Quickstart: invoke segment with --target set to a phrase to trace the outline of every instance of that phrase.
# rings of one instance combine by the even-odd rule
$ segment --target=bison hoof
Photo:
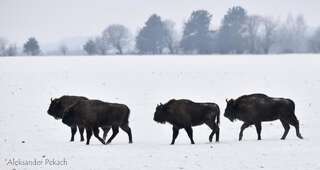
[[[301,139],[303,139],[302,135],[300,134],[298,134],[297,137]]]
[[[132,144],[134,142],[130,141],[129,144]]]
[[[83,142],[84,140],[85,139],[81,139],[80,142]]]
[[[282,136],[281,140],[285,140],[284,136],[283,138]]]

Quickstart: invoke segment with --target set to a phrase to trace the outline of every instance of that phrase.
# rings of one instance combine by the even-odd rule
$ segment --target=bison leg
[[[209,142],[212,142],[212,139],[215,133],[215,130],[213,124],[215,124],[211,121],[207,121],[206,124],[212,131],[209,136]]]
[[[296,134],[298,138],[303,139],[303,138],[300,132],[299,127],[299,123],[295,125],[294,126],[296,130]]]
[[[261,126],[261,122],[257,122],[259,123],[255,123],[255,125],[258,137],[258,140],[261,140],[261,131],[262,127]]]
[[[219,127],[216,123],[212,122],[206,122],[206,123],[212,130],[211,134],[209,136],[209,142],[212,142],[212,139],[215,134],[216,134],[216,142],[220,141],[219,140],[219,131],[220,131]]]
[[[285,121],[284,120],[280,120],[283,126],[285,131],[284,132],[283,137],[282,135],[281,140],[284,140],[286,137],[290,129],[290,128],[289,124]]]
[[[212,139],[215,133],[215,131],[213,129],[209,136],[209,142],[212,142]]]
[[[216,142],[219,142],[219,138],[220,130],[219,126],[216,124],[214,124],[215,128],[214,129],[216,136]]]
[[[121,125],[120,128],[125,131],[128,135],[129,141],[129,143],[132,143],[132,137],[131,128],[127,125],[129,124],[123,124],[125,125]]]
[[[193,131],[191,125],[190,127],[186,127],[185,129],[190,139],[191,143],[191,144],[195,144],[193,138]]]
[[[173,126],[172,131],[173,129],[173,133],[171,145],[173,145],[174,144],[177,137],[179,133],[179,128],[177,128]]]
[[[119,127],[117,126],[112,126],[113,133],[111,137],[108,139],[107,144],[111,143],[111,142],[115,136],[119,133]]]
[[[243,122],[243,126],[242,124],[241,129],[239,135],[239,141],[241,141],[243,136],[243,133],[244,129],[245,129],[251,125],[251,124],[245,122],[244,124]]]
[[[104,132],[103,135],[103,139],[105,142],[108,132],[110,131],[111,127],[112,126],[106,126],[108,127],[104,127],[102,128]]]
[[[73,142],[74,141],[74,137],[77,131],[77,127],[76,126],[72,126],[71,129],[71,137],[70,141]]]
[[[94,127],[93,130],[94,136],[103,144],[105,144],[104,140],[99,136],[99,128],[98,127]]]
[[[79,131],[80,133],[81,139],[80,140],[81,142],[84,141],[84,135],[83,137],[84,129],[85,128],[81,127],[78,126]]]
[[[92,129],[90,128],[86,128],[87,140],[86,145],[89,145],[92,134]]]
[[[299,126],[299,122],[296,117],[295,115],[293,118],[289,120],[289,124],[293,125],[294,126],[296,130],[296,134],[298,138],[303,139],[303,138],[300,132]]]

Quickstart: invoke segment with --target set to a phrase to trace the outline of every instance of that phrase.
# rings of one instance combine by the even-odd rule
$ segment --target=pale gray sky
[[[292,15],[303,14],[308,24],[313,27],[320,26],[320,0],[112,0],[18,0],[0,0],[0,37],[5,37],[11,42],[15,42],[21,45],[29,36],[35,36],[40,42],[45,43],[55,42],[67,37],[84,36],[94,36],[99,34],[107,25],[115,23],[120,23],[129,27],[133,32],[137,31],[151,14],[156,13],[160,15],[164,19],[168,18],[176,22],[177,27],[181,28],[182,24],[186,20],[193,10],[201,9],[205,9],[213,14],[213,20],[212,27],[215,28],[219,25],[223,16],[229,8],[235,5],[240,5],[248,10],[249,14],[258,14],[283,18],[290,12]]]

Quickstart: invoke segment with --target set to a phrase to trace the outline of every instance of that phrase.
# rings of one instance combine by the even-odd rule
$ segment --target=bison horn
[[[53,101],[52,97],[50,98],[51,102]]]
[[[228,99],[226,99],[227,104],[228,103]]]

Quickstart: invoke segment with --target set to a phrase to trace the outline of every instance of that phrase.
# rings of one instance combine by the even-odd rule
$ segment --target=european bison
[[[154,121],[159,123],[163,123],[167,122],[173,125],[173,133],[172,140],[171,144],[173,145],[178,134],[180,129],[184,128],[186,131],[191,141],[191,144],[194,144],[192,126],[202,125],[204,123],[209,126],[213,130],[209,136],[209,141],[212,142],[212,139],[215,133],[216,135],[216,141],[219,142],[219,131],[220,111],[218,105],[214,103],[196,103],[192,101],[184,99],[177,100],[173,99],[168,102],[169,103],[157,105],[156,110],[154,116]]]
[[[111,142],[116,135],[117,135],[119,131],[119,127],[127,133],[129,138],[129,143],[132,143],[132,136],[130,127],[128,126],[129,120],[128,122],[130,112],[129,108],[123,104],[110,103],[104,102],[97,100],[81,100],[66,109],[63,116],[63,122],[67,124],[76,124],[79,126],[85,127],[87,135],[87,140],[86,144],[89,145],[90,139],[93,133],[96,138],[102,143],[105,144],[105,141],[99,137],[99,127],[110,129],[112,126],[113,133],[107,142],[107,144]]]
[[[261,122],[266,121],[273,121],[279,118],[285,130],[283,135],[281,139],[284,140],[288,133],[290,128],[289,124],[294,126],[296,130],[296,134],[298,138],[303,139],[302,135],[300,133],[299,126],[299,122],[295,115],[295,105],[293,101],[289,99],[281,98],[273,98],[263,94],[252,94],[250,95],[246,95],[242,96],[235,100],[231,99],[232,100],[226,100],[227,104],[224,115],[226,117],[231,121],[238,119],[244,122],[241,128],[239,135],[239,140],[241,140],[243,136],[243,132],[245,128],[249,127],[251,125],[255,125],[258,136],[258,140],[261,140]]]
[[[51,100],[51,102],[48,110],[47,113],[52,116],[56,119],[62,119],[63,117],[63,113],[66,108],[76,103],[81,100],[89,100],[85,97],[79,96],[62,96],[62,97],[55,99]],[[74,135],[75,135],[77,131],[77,127],[75,124],[71,124],[67,126],[70,126],[71,128],[71,140],[69,141],[74,141]],[[79,127],[78,126],[81,137],[81,141],[84,141],[83,132],[84,132],[84,128],[83,127]]]

